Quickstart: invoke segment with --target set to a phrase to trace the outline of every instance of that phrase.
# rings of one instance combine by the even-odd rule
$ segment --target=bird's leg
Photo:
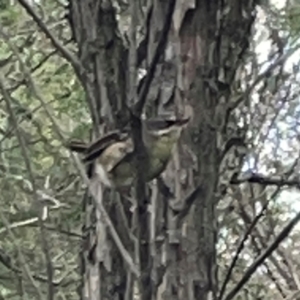
[[[131,206],[131,212],[135,207],[136,205],[135,200],[132,196],[131,191],[131,187],[120,187],[122,188],[118,188],[118,191],[122,197],[123,198],[130,202]]]
[[[174,194],[164,181],[160,175],[157,179],[157,184],[159,192],[168,200],[171,199],[175,199],[175,195]]]
[[[132,195],[134,194],[131,191],[132,187],[127,187],[125,188],[119,188],[118,190],[120,194],[121,194],[123,198],[127,200],[132,204],[131,211],[133,212],[137,205],[136,200]],[[150,199],[151,194],[151,190],[147,185],[146,192],[146,198],[149,199]]]

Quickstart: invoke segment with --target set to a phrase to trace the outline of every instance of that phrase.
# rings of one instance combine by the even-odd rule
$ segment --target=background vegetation
[[[178,0],[169,21],[171,29],[165,36],[166,45],[158,45],[174,1],[133,1],[87,0],[83,3],[56,0],[16,1],[0,0],[0,271],[0,299],[133,299],[253,299],[300,299],[300,231],[296,225],[300,219],[299,190],[300,117],[299,86],[299,23],[300,3],[288,0],[285,4],[269,1]],[[149,267],[140,270],[150,281],[135,280],[109,233],[107,225],[95,211],[94,205],[87,200],[86,187],[72,156],[64,147],[64,142],[72,137],[89,141],[91,129],[103,131],[123,125],[127,118],[124,108],[136,91],[136,73],[147,74],[141,87],[145,89],[145,81],[152,76],[145,109],[147,116],[158,114],[167,108],[192,114],[192,124],[180,142],[172,161],[163,175],[164,181],[177,197],[165,203],[156,182],[150,184],[155,200],[152,204],[152,215],[156,219],[154,236],[150,237]],[[137,265],[130,215],[122,197],[113,193],[105,196],[107,210],[121,240]],[[98,248],[95,262],[86,259],[94,245]],[[160,52],[155,71],[150,77],[152,63],[156,52]],[[180,207],[180,223],[172,222],[178,216],[176,207]],[[87,297],[87,290],[94,288],[98,291]],[[202,194],[196,189],[202,186]]]

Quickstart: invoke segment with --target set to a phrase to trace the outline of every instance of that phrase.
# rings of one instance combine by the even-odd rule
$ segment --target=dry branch
[[[229,292],[225,298],[225,300],[229,300],[233,299],[242,288],[248,281],[260,265],[262,265],[267,258],[275,251],[280,244],[289,234],[295,226],[300,220],[300,211],[284,228],[278,235],[277,237],[261,255],[253,262],[251,266],[247,269],[242,278],[233,289]]]
[[[72,54],[70,50],[60,43],[60,42],[50,31],[46,25],[36,13],[30,4],[25,0],[18,0],[20,4],[33,19],[38,26],[41,30],[51,41],[53,45],[62,55],[68,62],[70,62],[74,69],[77,74],[79,74],[81,69],[81,65],[78,59]]]
[[[281,187],[285,186],[298,188],[300,187],[300,183],[299,179],[286,179],[279,176],[273,177],[268,177],[258,174],[250,174],[244,178],[240,179],[236,177],[231,180],[231,184],[240,184],[248,182],[249,183],[254,183],[264,185],[273,185]]]

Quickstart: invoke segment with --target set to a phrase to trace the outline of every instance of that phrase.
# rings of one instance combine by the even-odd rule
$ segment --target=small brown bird
[[[113,188],[119,188],[128,187],[132,185],[135,179],[136,169],[134,165],[135,157],[133,141],[128,130],[122,131],[112,131],[99,139],[89,144],[79,141],[71,141],[66,147],[73,151],[84,154],[83,161],[89,165],[89,177],[97,175],[100,181],[106,186]],[[189,119],[151,119],[142,121],[142,132],[143,142],[145,146],[147,157],[147,167],[145,170],[145,180],[148,182],[159,176],[163,172],[167,165],[171,156],[173,148],[180,136],[183,127],[188,123]]]

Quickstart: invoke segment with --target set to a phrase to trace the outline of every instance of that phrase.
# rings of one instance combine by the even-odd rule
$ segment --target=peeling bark
[[[166,295],[164,299],[217,299],[218,287],[216,256],[216,247],[218,230],[217,225],[216,205],[221,199],[220,182],[227,187],[233,174],[238,171],[241,165],[244,148],[235,147],[223,157],[223,151],[227,142],[238,130],[234,114],[229,108],[232,97],[232,88],[238,81],[235,75],[248,48],[252,25],[254,21],[256,1],[207,1],[191,3],[184,16],[177,14],[183,20],[174,32],[173,40],[176,46],[177,64],[178,69],[175,99],[177,105],[183,110],[188,106],[192,107],[193,117],[189,131],[185,138],[190,148],[197,158],[197,166],[187,170],[183,163],[186,159],[186,154],[180,156],[178,169],[189,178],[185,180],[189,183],[187,190],[200,185],[203,191],[196,200],[183,227],[180,242],[174,244],[170,243],[169,256],[171,263],[167,277]],[[186,187],[181,185],[185,192],[176,192],[177,197],[182,198],[181,194],[186,194]]]
[[[146,109],[149,114],[161,113],[167,107],[174,106],[178,114],[192,116],[190,127],[179,146],[178,151],[164,178],[175,196],[175,207],[183,203],[182,199],[194,189],[201,186],[201,192],[196,194],[193,205],[189,204],[186,217],[182,226],[183,217],[165,201],[165,195],[156,195],[152,202],[152,209],[158,213],[152,219],[150,236],[142,234],[148,241],[139,241],[141,247],[147,247],[144,254],[150,258],[141,263],[144,275],[142,293],[142,299],[216,299],[218,294],[218,284],[216,259],[217,227],[216,205],[220,200],[234,173],[241,167],[242,151],[235,144],[229,152],[226,146],[238,130],[232,102],[234,98],[233,89],[238,82],[236,74],[247,50],[255,15],[256,0],[196,0],[192,1],[178,0],[173,19],[172,31],[164,57],[159,62],[147,101]],[[70,9],[73,28],[73,34],[78,45],[78,55],[83,68],[79,76],[85,89],[94,125],[95,131],[105,131],[101,124],[109,128],[125,125],[128,118],[125,107],[127,91],[127,50],[118,33],[114,10],[109,0],[98,1],[94,0],[78,1],[72,0]],[[97,274],[101,299],[124,299],[127,283],[127,299],[132,293],[132,279],[126,270],[118,251],[112,246],[111,257],[113,274],[104,267],[102,261],[99,269],[103,272]],[[137,64],[143,63],[147,67],[152,60],[167,11],[168,3],[157,0],[149,10],[147,24],[147,47],[139,52],[146,56],[144,60],[138,55]],[[112,204],[110,212],[114,214],[115,226],[122,232],[122,223],[116,216],[115,206]],[[148,226],[143,217],[138,223]],[[133,243],[128,243],[128,249],[133,247]],[[88,224],[92,224],[90,215]],[[85,210],[92,210],[89,206]],[[221,184],[224,190],[220,191]],[[179,214],[181,219],[177,220]],[[149,228],[138,228],[144,230]]]
[[[93,123],[93,131],[96,136],[116,127],[122,128],[128,121],[125,107],[126,101],[126,88],[127,51],[122,40],[119,35],[115,11],[110,1],[103,1],[90,0],[86,1],[70,1],[69,12],[70,23],[74,38],[78,47],[78,56],[81,63],[81,71],[78,75],[86,92],[87,102],[90,110]],[[83,285],[81,295],[82,299],[124,299],[125,295],[127,276],[129,276],[121,256],[110,237],[106,233],[106,227],[99,213],[87,196],[84,202],[84,238],[85,236],[82,264]],[[124,227],[120,220],[119,210],[116,204],[116,195],[105,194],[105,203],[112,218],[116,229],[124,234]]]
[[[80,78],[85,89],[89,106],[95,127],[104,123],[109,124],[109,127],[114,126],[122,127],[128,121],[125,108],[126,100],[126,84],[127,56],[128,52],[118,32],[115,10],[110,0],[102,1],[89,0],[84,2],[70,1],[70,15],[73,34],[78,46],[78,55],[83,67]]]

